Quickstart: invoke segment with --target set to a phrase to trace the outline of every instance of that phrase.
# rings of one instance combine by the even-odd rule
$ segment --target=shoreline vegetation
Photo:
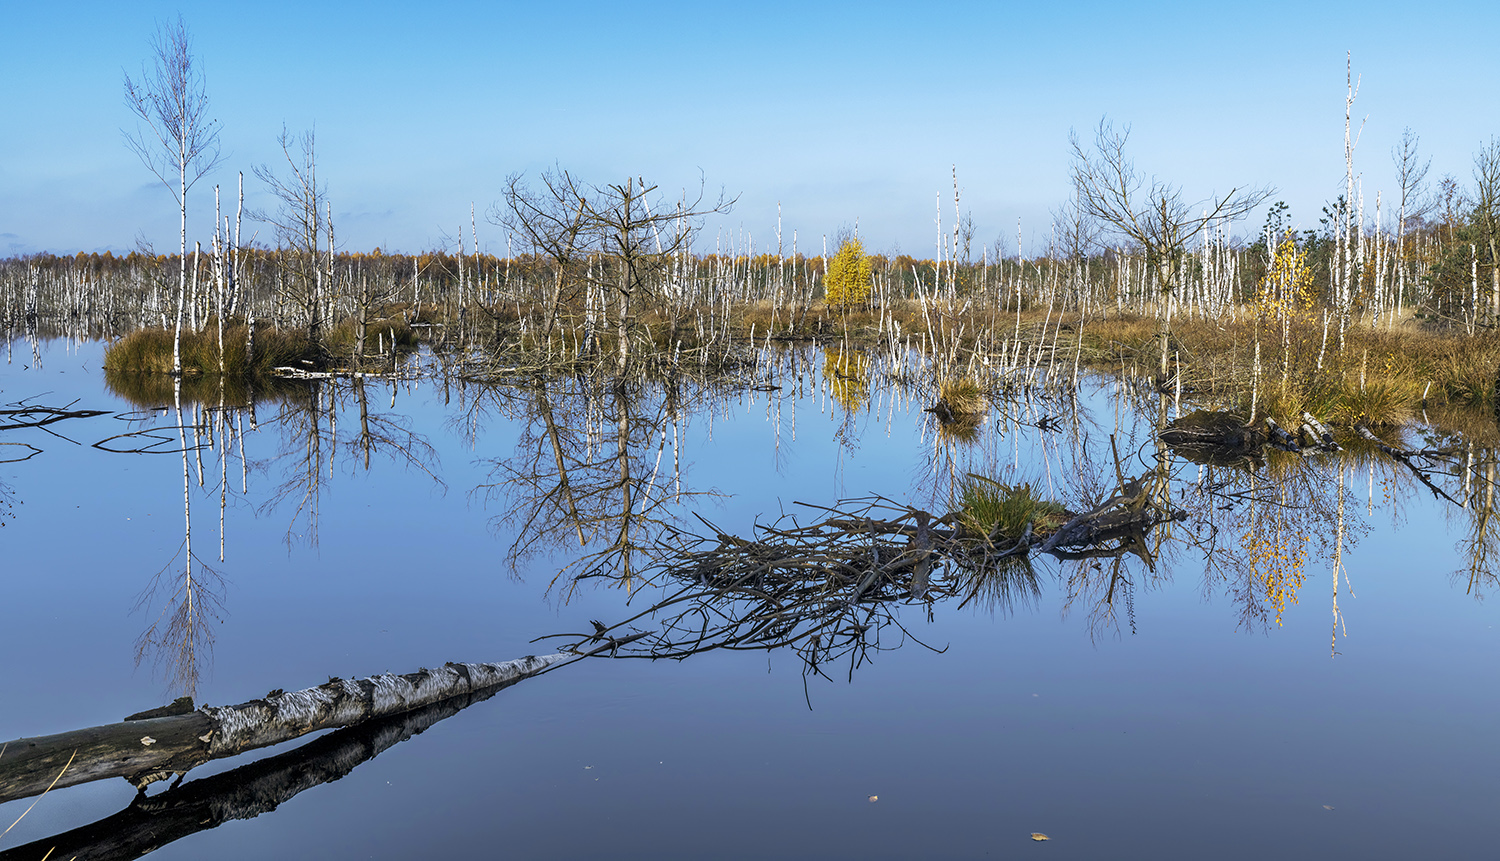
[[[1167,376],[1161,375],[1161,315],[1091,282],[1062,278],[1058,261],[1032,261],[1042,278],[1028,285],[1015,266],[947,267],[925,260],[902,275],[881,257],[866,295],[856,302],[825,302],[821,260],[779,260],[764,254],[759,261],[696,260],[701,281],[729,288],[720,303],[702,284],[689,301],[640,303],[625,331],[628,357],[642,365],[721,372],[749,363],[754,350],[789,341],[813,341],[852,354],[912,352],[923,359],[940,410],[946,410],[953,385],[965,380],[970,401],[1011,381],[1071,380],[1088,371],[1132,377],[1197,407],[1234,411],[1251,426],[1268,416],[1287,426],[1307,412],[1335,428],[1398,426],[1422,415],[1495,410],[1500,334],[1480,316],[1470,325],[1409,308],[1341,325],[1309,299],[1294,308],[1242,285],[1215,304],[1191,295],[1166,328]],[[480,379],[538,372],[618,372],[619,328],[605,325],[598,308],[534,300],[536,273],[518,278],[519,260],[488,260],[455,282],[460,259],[434,256],[403,286],[391,272],[386,294],[410,291],[410,298],[346,313],[317,340],[257,285],[245,291],[258,314],[230,317],[221,331],[206,299],[184,324],[177,350],[183,377],[219,375],[221,350],[225,377],[270,380],[280,367],[316,371],[382,371],[424,341],[446,358],[449,371]],[[175,336],[158,293],[153,300],[148,272],[174,270],[169,259],[80,257],[0,261],[7,336],[38,330],[113,339],[104,362],[109,375],[171,375]],[[349,269],[394,269],[382,258],[347,254]],[[984,409],[971,403],[954,411],[954,418]],[[1063,271],[1080,276],[1089,262]]]
[[[1320,230],[1292,231],[1286,205],[1274,204],[1253,243],[1232,237],[1229,218],[1206,221],[1164,245],[1117,235],[1111,246],[1103,215],[1088,216],[1077,203],[1059,215],[1051,247],[1029,258],[973,246],[963,218],[938,244],[936,259],[868,253],[856,233],[843,231],[816,257],[785,250],[779,229],[773,252],[745,246],[699,254],[693,244],[705,216],[725,213],[733,201],[667,200],[646,184],[587,185],[560,171],[543,173],[535,186],[513,176],[488,218],[508,236],[505,258],[466,248],[413,255],[338,251],[326,220],[299,238],[278,234],[278,247],[242,245],[222,227],[207,248],[179,254],[38,256],[0,260],[0,326],[7,335],[53,333],[112,340],[104,364],[110,376],[230,377],[260,390],[274,376],[411,373],[403,357],[425,343],[435,359],[435,373],[485,383],[557,373],[624,377],[627,373],[753,376],[758,356],[778,343],[815,341],[825,347],[848,408],[858,402],[871,366],[923,387],[946,431],[962,439],[987,408],[1031,389],[1066,392],[1088,373],[1108,373],[1195,409],[1231,414],[1247,427],[1300,425],[1304,412],[1337,431],[1400,426],[1417,417],[1475,427],[1493,426],[1500,361],[1500,301],[1490,205],[1454,194],[1404,213],[1392,232],[1341,199],[1327,208]],[[1077,164],[1104,170],[1123,152],[1124,138],[1103,125],[1093,151],[1075,140]],[[308,213],[325,212],[326,199],[299,201]]]
[[[1234,309],[1227,318],[1182,317],[1169,328],[1167,377],[1158,374],[1160,320],[1134,312],[1099,313],[971,308],[950,313],[917,300],[898,300],[886,306],[839,307],[820,302],[777,310],[758,304],[730,308],[713,333],[680,326],[676,340],[667,341],[671,320],[642,314],[630,348],[636,364],[662,373],[726,373],[754,365],[754,351],[789,342],[816,342],[830,349],[830,363],[869,371],[868,354],[881,352],[889,373],[908,373],[932,388],[933,410],[954,431],[987,409],[986,398],[1035,385],[1072,387],[1085,372],[1115,375],[1199,408],[1232,412],[1250,426],[1267,418],[1295,427],[1304,411],[1337,429],[1397,427],[1425,414],[1431,420],[1469,412],[1469,422],[1495,414],[1500,373],[1500,332],[1464,333],[1408,319],[1384,329],[1355,324],[1344,331],[1341,349],[1319,323],[1299,322],[1270,332],[1251,306]],[[397,360],[426,342],[443,360],[443,372],[481,381],[551,373],[616,373],[618,349],[615,332],[591,333],[570,321],[549,335],[532,324],[532,307],[490,309],[482,325],[466,328],[461,314],[450,319],[429,312],[409,322],[413,306],[393,305],[367,327],[367,352],[354,355],[356,322],[346,317],[315,348],[304,329],[259,325],[253,333],[242,320],[232,320],[223,331],[225,378],[266,382],[295,373],[395,371]],[[171,376],[173,332],[157,326],[133,330],[113,340],[103,367],[111,378]],[[219,340],[213,322],[182,334],[180,359],[184,381],[207,387],[220,372]],[[898,357],[908,351],[918,358],[916,367]],[[849,405],[860,400],[852,384]]]

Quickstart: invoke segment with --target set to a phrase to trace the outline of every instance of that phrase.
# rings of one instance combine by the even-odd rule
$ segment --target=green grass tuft
[[[1024,533],[1028,523],[1035,532],[1050,532],[1065,523],[1069,515],[1063,505],[1036,497],[1030,484],[1007,485],[984,476],[969,474],[957,481],[954,505],[966,530],[998,540],[1017,541]]]

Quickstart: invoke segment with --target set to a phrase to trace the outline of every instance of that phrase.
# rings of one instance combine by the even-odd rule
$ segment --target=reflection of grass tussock
[[[972,598],[977,598],[981,605],[993,612],[1009,613],[1017,603],[1035,602],[1041,596],[1041,585],[1029,555],[1023,553],[1002,558],[973,573],[969,590]]]
[[[978,441],[985,416],[981,413],[961,413],[946,421],[938,421],[937,426],[938,440],[968,445]]]
[[[180,392],[184,403],[225,404],[241,405],[254,401],[301,401],[307,399],[308,382],[274,377],[260,379],[214,374],[186,375],[178,379],[166,374],[132,372],[106,367],[104,371],[105,382],[110,391],[137,407],[151,410],[174,402],[174,382],[180,382]]]
[[[256,327],[253,367],[247,362],[246,343],[247,327],[241,323],[227,326],[224,333],[224,362],[226,374],[235,376],[268,375],[273,368],[312,358],[310,347],[302,334],[269,327]],[[146,328],[134,331],[115,342],[105,351],[104,364],[105,370],[119,373],[170,374],[172,370],[173,331],[159,328]],[[199,332],[183,330],[180,351],[184,374],[217,374],[219,370],[218,334],[212,325]]]
[[[1068,513],[1062,505],[1036,496],[1029,483],[1007,485],[984,476],[969,474],[956,481],[954,506],[965,529],[990,537],[992,541],[1014,541],[1020,539],[1029,523],[1034,533],[1050,533],[1067,521]]]

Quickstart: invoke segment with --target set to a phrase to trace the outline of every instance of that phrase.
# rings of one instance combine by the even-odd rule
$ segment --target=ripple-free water
[[[1334,632],[1332,562],[1314,550],[1281,624],[1248,622],[1234,582],[1206,577],[1196,549],[1181,548],[1153,575],[1136,562],[1113,623],[1091,624],[1090,594],[1068,599],[1072,564],[1045,563],[1041,598],[1006,611],[949,602],[904,608],[902,623],[941,654],[909,641],[857,669],[804,683],[802,663],[789,653],[706,652],[681,661],[590,660],[516,685],[261,815],[187,835],[153,853],[160,858],[503,856],[522,858],[971,858],[1041,851],[1063,858],[1480,857],[1491,853],[1496,802],[1497,616],[1469,591],[1463,544],[1474,514],[1439,502],[1392,467],[1344,474],[1347,543]],[[191,655],[199,703],[240,703],[271,690],[454,661],[498,661],[548,651],[532,638],[633,615],[652,594],[586,580],[565,604],[551,579],[578,554],[576,533],[556,529],[513,565],[507,553],[544,491],[505,481],[556,462],[534,388],[491,392],[429,380],[365,384],[365,424],[348,380],[309,386],[222,416],[214,404],[182,406],[202,448],[187,459],[194,551],[223,604]],[[16,360],[0,369],[0,401],[110,410],[110,415],[0,432],[0,442],[29,442],[44,453],[0,468],[8,509],[0,529],[0,737],[15,738],[108,723],[177,696],[169,674],[183,644],[140,637],[170,607],[183,562],[183,470],[174,404],[131,404],[103,384],[100,344],[44,344],[39,368]],[[1060,404],[1010,405],[990,416],[972,445],[942,439],[921,400],[887,384],[852,391],[812,351],[784,359],[779,390],[645,390],[632,405],[631,470],[649,470],[658,515],[741,535],[786,513],[873,493],[941,512],[951,476],[969,471],[1023,478],[1076,504],[1080,469],[1113,482],[1108,436],[1115,432],[1127,468],[1143,469],[1151,438],[1101,380],[1085,385],[1079,418],[1055,433],[1032,427]],[[618,455],[619,415],[576,379],[547,394],[548,407],[576,447],[577,488],[592,480],[605,513]],[[102,819],[129,805],[135,790],[118,779],[49,793],[0,843],[5,851]],[[110,453],[91,444],[122,433],[143,448],[153,427],[167,440],[149,454]],[[258,753],[196,769],[187,780],[236,768]],[[17,819],[34,799],[0,805],[0,826]]]

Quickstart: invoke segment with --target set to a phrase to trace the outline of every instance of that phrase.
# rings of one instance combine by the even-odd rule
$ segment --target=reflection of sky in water
[[[939,603],[932,625],[910,611],[902,619],[946,655],[912,646],[881,654],[850,683],[813,681],[807,710],[798,664],[783,655],[707,653],[682,662],[592,661],[514,687],[265,816],[189,837],[154,857],[408,857],[454,851],[477,857],[1007,857],[1040,830],[1059,857],[1482,856],[1497,790],[1493,613],[1452,583],[1457,536],[1425,490],[1407,495],[1399,524],[1382,508],[1378,479],[1372,528],[1346,560],[1356,599],[1339,590],[1349,632],[1329,659],[1331,575],[1314,559],[1298,601],[1268,633],[1236,631],[1236,610],[1221,590],[1206,597],[1190,553],[1165,585],[1135,595],[1136,633],[1090,640],[1082,612],[1059,619],[1063,591],[1048,573],[1039,605],[1005,618]],[[425,385],[397,397],[439,451],[446,494],[425,476],[377,457],[369,474],[342,450],[322,499],[320,544],[286,546],[287,510],[257,511],[283,468],[273,461],[251,475],[249,500],[230,494],[226,610],[199,701],[235,703],[277,688],[455,660],[502,660],[545,650],[530,638],[624,616],[623,591],[586,588],[566,607],[541,597],[555,564],[535,558],[516,582],[503,564],[508,537],[487,527],[502,503],[482,507],[467,491],[489,480],[485,459],[510,455],[518,431],[494,417],[468,449],[442,414],[442,391]],[[132,665],[132,644],[148,618],[129,609],[181,540],[181,472],[177,456],[113,456],[88,447],[122,423],[106,416],[55,426],[80,446],[31,430],[9,438],[45,447],[43,456],[0,468],[18,503],[0,536],[4,589],[0,631],[0,736],[11,738],[104,723],[164,701],[161,681]],[[845,413],[835,399],[806,392],[792,425],[790,390],[782,392],[779,456],[772,394],[738,395],[714,415],[693,417],[684,436],[685,485],[732,494],[701,505],[718,527],[742,533],[799,500],[817,503],[874,492],[918,501],[934,487],[933,436],[919,405],[882,402],[856,416],[856,445],[834,443]],[[101,389],[97,346],[70,353],[53,344],[41,370],[0,369],[0,400],[128,410]],[[0,851],[114,813],[133,793],[119,780],[49,794],[0,844]],[[991,421],[957,464],[1013,464],[1015,432],[1023,435],[1022,478],[1046,478],[1033,453],[1034,428],[999,434]],[[195,546],[205,559],[217,555],[216,478],[195,495]],[[276,427],[246,437],[251,463],[269,461],[280,448]],[[1106,446],[1114,412],[1100,403],[1093,443]],[[1354,475],[1350,516],[1364,516],[1366,476]],[[388,409],[389,387],[371,387],[371,409]],[[31,802],[0,805],[6,826]],[[242,764],[232,759],[200,770],[206,775]],[[339,414],[340,437],[353,431],[353,416]],[[1052,455],[1055,479],[1071,463]],[[822,369],[805,367],[805,390]]]

